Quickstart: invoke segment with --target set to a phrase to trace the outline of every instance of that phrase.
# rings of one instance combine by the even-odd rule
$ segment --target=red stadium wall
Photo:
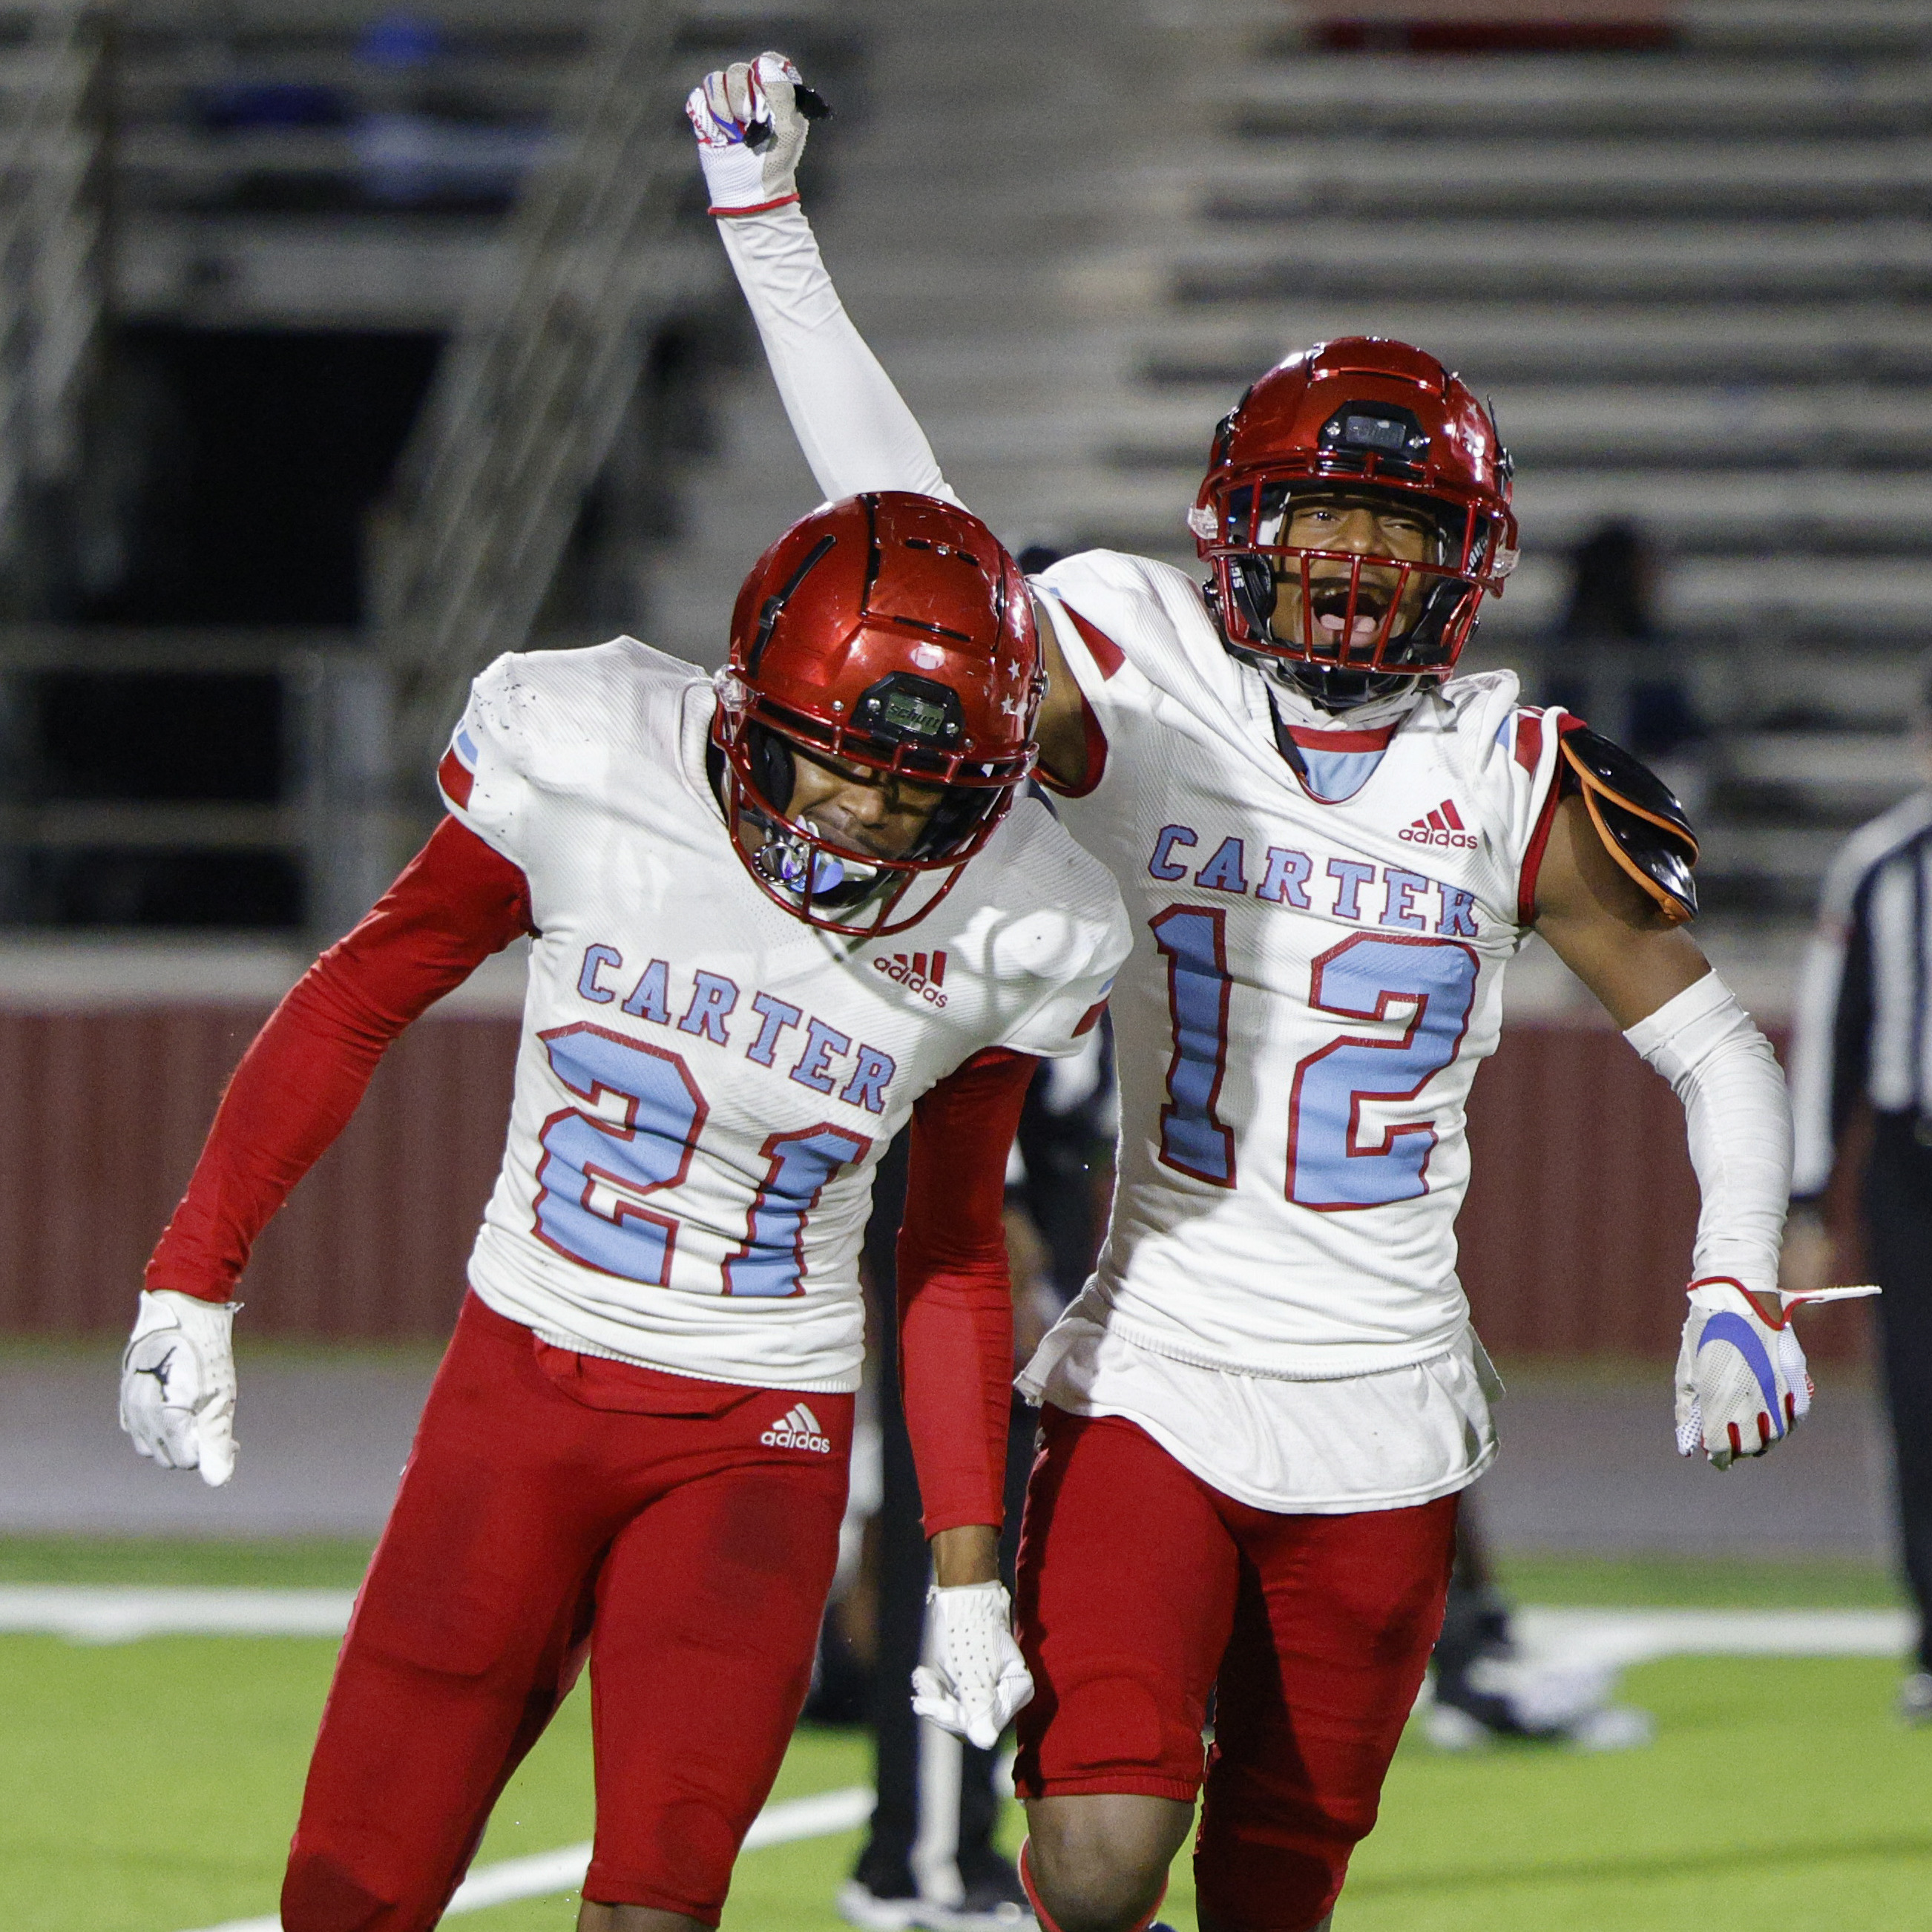
[[[146,1256],[184,1186],[226,1078],[265,1014],[261,1009],[212,1005],[50,1014],[0,1013],[0,1330],[74,1334],[123,1328]],[[464,1261],[502,1154],[518,1027],[513,1019],[431,1016],[406,1033],[382,1064],[359,1113],[266,1233],[242,1285],[248,1334],[368,1341],[446,1334],[463,1294]]]
[[[1459,1226],[1461,1274],[1485,1343],[1498,1356],[1675,1355],[1699,1202],[1685,1142],[1682,1109],[1672,1091],[1608,1027],[1526,1024],[1506,1028],[1498,1054],[1478,1075],[1470,1109],[1473,1179]],[[1821,1310],[1803,1318],[1805,1347],[1816,1360],[1862,1358],[1866,1312],[1856,1306]]]
[[[1697,1202],[1678,1104],[1666,1086],[1609,1030],[1529,1024],[1511,1028],[1476,1084],[1471,1114],[1475,1178],[1461,1224],[1463,1274],[1485,1341],[1499,1356],[1669,1355],[1674,1349]],[[0,1331],[81,1335],[122,1329],[146,1254],[183,1188],[226,1076],[262,1016],[260,1010],[227,1005],[56,1013],[0,1012]],[[250,1334],[364,1340],[435,1337],[446,1332],[463,1291],[464,1263],[501,1154],[518,1026],[508,1018],[429,1017],[405,1036],[380,1070],[362,1111],[265,1236],[244,1285]],[[1857,1310],[1829,1310],[1810,1318],[1807,1345],[1824,1358],[1858,1354],[1863,1328]]]

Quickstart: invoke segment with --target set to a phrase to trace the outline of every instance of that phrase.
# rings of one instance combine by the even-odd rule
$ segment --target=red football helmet
[[[729,663],[718,675],[713,740],[726,765],[725,805],[734,848],[766,895],[815,927],[869,938],[904,930],[937,905],[1004,816],[1035,763],[1032,734],[1044,682],[1031,601],[1017,566],[984,524],[962,508],[909,492],[866,493],[829,506],[797,522],[768,550],[743,583],[734,614]],[[798,756],[896,776],[944,791],[910,849],[892,857],[837,842],[791,807]],[[940,874],[937,890],[920,893],[916,908],[896,918],[915,881]]]
[[[1358,703],[1418,676],[1446,677],[1472,629],[1484,592],[1498,592],[1516,560],[1516,525],[1510,507],[1511,465],[1490,414],[1461,381],[1426,352],[1383,338],[1348,337],[1294,354],[1258,380],[1216,429],[1208,472],[1189,519],[1202,557],[1211,563],[1220,624],[1231,646],[1310,668],[1311,686]],[[1358,516],[1355,542],[1324,545]]]

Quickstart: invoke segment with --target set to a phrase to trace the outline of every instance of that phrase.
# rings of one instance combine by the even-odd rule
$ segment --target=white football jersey
[[[1468,1310],[1456,1276],[1454,1222],[1468,1180],[1464,1106],[1477,1065],[1498,1043],[1504,966],[1520,944],[1558,766],[1557,718],[1520,706],[1512,673],[1462,677],[1421,697],[1383,728],[1298,730],[1306,784],[1279,749],[1266,677],[1226,652],[1196,586],[1181,572],[1150,561],[1100,551],[1068,559],[1038,580],[1066,658],[1108,741],[1099,781],[1060,807],[1067,827],[1111,870],[1128,902],[1135,950],[1112,1000],[1123,1123],[1112,1220],[1095,1280],[1076,1307],[1124,1338],[1182,1363],[1298,1380],[1370,1375],[1433,1359],[1463,1345]]]
[[[470,1262],[470,1282],[488,1306],[560,1346],[710,1379],[812,1392],[858,1386],[864,1320],[856,1263],[877,1162],[922,1094],[980,1051],[998,1046],[1048,1057],[1076,1053],[1129,945],[1124,913],[1107,874],[1034,802],[1022,801],[931,914],[898,935],[864,941],[815,930],[766,898],[734,853],[705,764],[714,700],[708,680],[690,665],[625,638],[592,650],[505,656],[478,678],[445,770],[449,809],[526,874],[536,928],[506,1158]]]

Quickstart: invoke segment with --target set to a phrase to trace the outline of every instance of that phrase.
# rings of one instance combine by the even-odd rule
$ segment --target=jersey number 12
[[[1365,1131],[1361,1118],[1364,1102],[1410,1101],[1456,1056],[1466,1029],[1480,964],[1473,951],[1452,941],[1362,933],[1346,940],[1312,962],[1309,1000],[1312,1010],[1346,1021],[1402,1022],[1400,1033],[1382,1037],[1342,1033],[1295,1066],[1289,1106],[1286,1193],[1296,1204],[1327,1212],[1385,1205],[1427,1193],[1426,1163],[1438,1136],[1432,1124],[1418,1121]],[[1227,1055],[1232,980],[1226,967],[1224,910],[1177,904],[1150,922],[1154,939],[1167,959],[1174,1048],[1160,1126],[1162,1162],[1215,1186],[1236,1185],[1235,1136],[1220,1117],[1220,1100]]]

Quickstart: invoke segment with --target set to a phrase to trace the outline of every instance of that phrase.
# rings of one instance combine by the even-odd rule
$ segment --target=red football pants
[[[1201,1480],[1132,1423],[1117,1418],[1080,1418],[1048,1406],[1027,1502],[1018,1561],[1017,1623],[1036,1695],[1018,1716],[1016,1785],[1022,1797],[1125,1792],[1191,1802],[1202,1787],[1207,1700],[1215,1690],[1215,1732],[1195,1858],[1202,1908],[1235,1932],[1303,1932],[1318,1923],[1340,1893],[1352,1848],[1373,1827],[1384,1778],[1439,1634],[1453,1552],[1454,1497],[1415,1508],[1342,1515],[1275,1514],[1237,1502]]]
[[[584,1895],[718,1922],[737,1848],[770,1790],[806,1692],[844,1502],[854,1398],[746,1388],[670,1376],[551,1348],[470,1297],[426,1406],[398,1498],[359,1597],[326,1706],[280,1900],[285,1932],[417,1932],[434,1925],[473,1853],[496,1797],[590,1658],[597,1798],[596,1838]],[[801,1404],[818,1426],[760,1442]]]

